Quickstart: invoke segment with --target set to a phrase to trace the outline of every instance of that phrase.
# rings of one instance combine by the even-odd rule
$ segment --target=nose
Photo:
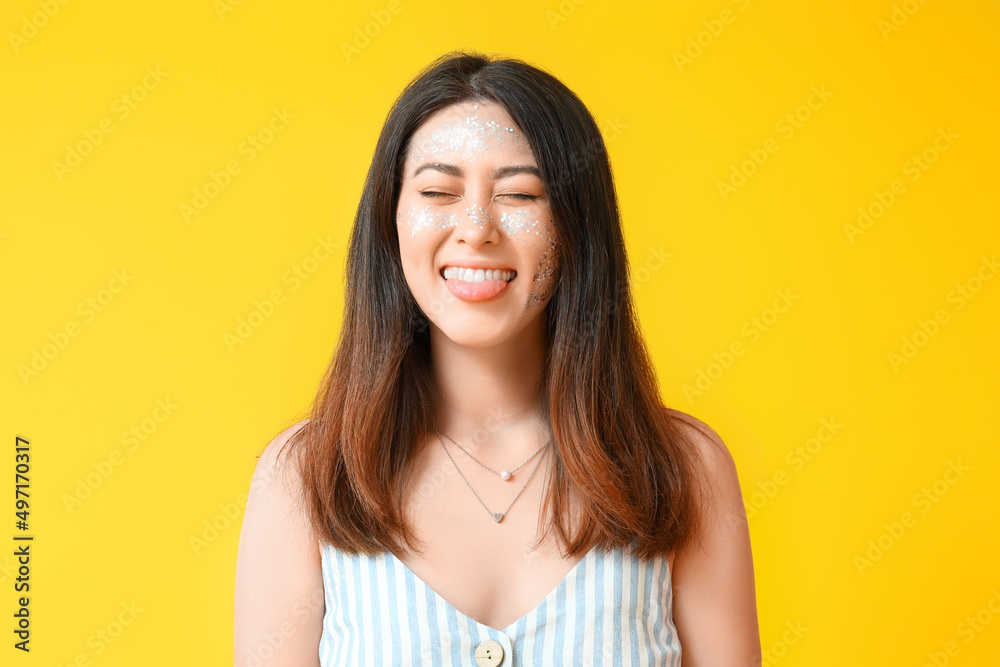
[[[485,243],[500,243],[500,233],[494,218],[495,208],[486,196],[477,196],[473,195],[466,198],[464,209],[458,212],[457,239],[465,242],[472,246],[477,247]]]

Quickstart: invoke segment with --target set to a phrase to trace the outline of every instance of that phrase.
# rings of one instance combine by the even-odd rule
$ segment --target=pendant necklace
[[[502,470],[498,472],[494,470],[477,459],[469,452],[446,434],[442,434],[447,438],[464,452],[471,458],[483,467],[497,475],[503,480],[507,481],[515,473],[526,465],[546,447],[551,440],[551,436],[546,444],[541,447],[530,457],[523,463],[512,471]]]
[[[478,463],[503,479],[507,480],[511,477],[512,473],[517,471],[537,456],[539,452],[543,452],[524,485],[508,506],[503,512],[492,512],[489,509],[472,487],[459,468],[441,438],[441,433],[434,428],[435,433],[438,435],[439,441],[458,472],[473,494],[495,522],[499,523],[506,515],[514,503],[518,499],[532,479],[547,451],[548,446],[551,442],[551,435],[547,442],[526,461],[511,472],[506,470],[499,472],[491,469],[474,457],[451,438],[446,436],[461,449]]]

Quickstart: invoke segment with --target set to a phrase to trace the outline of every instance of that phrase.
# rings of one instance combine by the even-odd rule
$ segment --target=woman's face
[[[460,345],[484,347],[500,343],[516,335],[543,313],[557,282],[559,251],[549,203],[528,141],[503,108],[493,103],[462,102],[437,111],[418,128],[408,145],[396,217],[402,266],[410,290],[431,323]]]

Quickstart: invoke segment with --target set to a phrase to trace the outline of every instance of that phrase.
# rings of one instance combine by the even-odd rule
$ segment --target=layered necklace
[[[465,483],[473,494],[490,515],[493,520],[498,523],[503,519],[530,482],[542,461],[552,438],[551,434],[546,443],[520,465],[512,470],[504,469],[498,472],[480,461],[464,448],[448,436],[444,435],[448,439],[477,463],[496,475],[502,480],[507,481],[511,479],[515,473],[538,456],[538,460],[532,470],[525,483],[506,509],[502,512],[492,512],[475,491],[467,479],[458,467],[441,437],[443,434],[433,427],[446,453]]]

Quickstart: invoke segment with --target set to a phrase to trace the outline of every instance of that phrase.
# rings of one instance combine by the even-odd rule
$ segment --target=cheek
[[[442,229],[446,229],[451,223],[449,216],[439,211],[435,212],[429,205],[421,207],[408,205],[401,202],[396,219],[400,259],[407,284],[415,295],[420,292],[421,275],[425,272],[427,263],[433,255],[433,246],[440,234]]]
[[[396,220],[398,233],[402,245],[404,236],[414,238],[448,230],[456,224],[457,220],[455,214],[444,211],[435,211],[432,206],[426,205],[422,207],[401,205],[397,213]]]
[[[530,253],[538,258],[531,284],[522,313],[550,297],[553,291],[558,278],[559,262],[560,253],[554,224],[550,211],[525,208],[501,214],[498,225],[506,236],[516,243],[521,244],[530,249]]]
[[[546,238],[546,248],[539,259],[536,271],[533,278],[531,290],[526,300],[524,308],[525,311],[549,298],[553,292],[558,279],[559,269],[560,247],[554,235]]]
[[[531,209],[521,209],[515,211],[502,213],[498,222],[499,229],[507,236],[513,239],[522,239],[537,242],[538,237],[554,236],[554,231],[549,223],[542,223],[542,213]]]

